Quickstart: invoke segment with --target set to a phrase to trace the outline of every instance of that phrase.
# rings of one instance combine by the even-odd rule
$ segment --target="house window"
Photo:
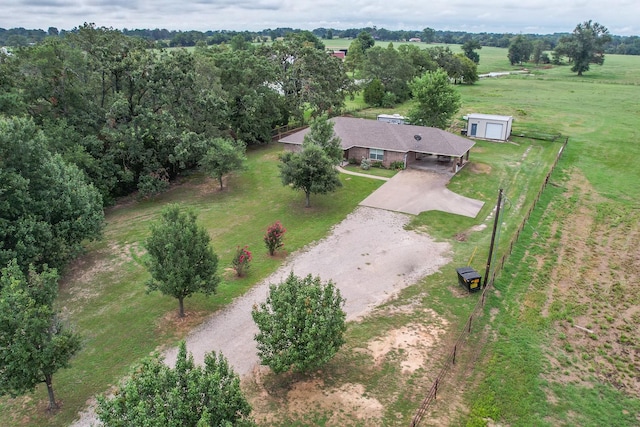
[[[374,149],[370,149],[369,153],[369,157],[371,160],[375,160],[382,161],[384,158],[384,150]]]

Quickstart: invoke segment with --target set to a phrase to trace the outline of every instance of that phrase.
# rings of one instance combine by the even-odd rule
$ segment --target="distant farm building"
[[[410,37],[409,42],[421,42],[421,38],[415,37],[411,38]]]
[[[464,117],[468,122],[467,124],[466,135],[472,138],[501,141],[506,141],[511,134],[513,118],[512,116],[493,115],[472,113]]]
[[[330,51],[330,55],[338,58],[342,60],[344,60],[346,56],[347,52],[347,49],[342,49],[340,50],[335,50],[331,52]]]

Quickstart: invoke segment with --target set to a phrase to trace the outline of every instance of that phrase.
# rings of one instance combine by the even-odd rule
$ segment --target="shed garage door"
[[[485,137],[489,139],[503,139],[503,124],[493,123],[487,123]]]

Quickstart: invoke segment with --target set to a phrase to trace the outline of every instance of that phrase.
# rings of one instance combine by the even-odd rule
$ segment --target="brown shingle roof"
[[[450,133],[436,128],[411,125],[398,125],[374,120],[346,117],[335,117],[329,120],[334,121],[334,132],[340,139],[344,150],[354,147],[360,147],[380,149],[388,151],[425,153],[458,157],[464,155],[469,149],[475,145],[474,141]],[[305,135],[309,132],[309,128],[282,138],[279,142],[295,144],[302,144]],[[414,135],[420,135],[421,139],[417,141]]]

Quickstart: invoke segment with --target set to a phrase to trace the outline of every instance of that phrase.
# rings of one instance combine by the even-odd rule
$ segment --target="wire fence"
[[[443,366],[440,370],[426,396],[412,419],[410,426],[417,427],[428,410],[432,403],[436,401],[439,388],[442,386],[446,375],[456,362],[456,356],[460,351],[463,344],[471,333],[474,318],[479,316],[483,310],[488,293],[491,289],[496,277],[503,268],[529,219],[533,211],[536,207],[544,190],[547,186],[550,178],[556,167],[568,143],[568,136],[564,142],[559,151],[535,198],[533,203],[527,212],[514,235],[510,240],[508,248],[496,264],[492,262],[493,268],[479,298],[470,315],[464,327],[458,337]]]

